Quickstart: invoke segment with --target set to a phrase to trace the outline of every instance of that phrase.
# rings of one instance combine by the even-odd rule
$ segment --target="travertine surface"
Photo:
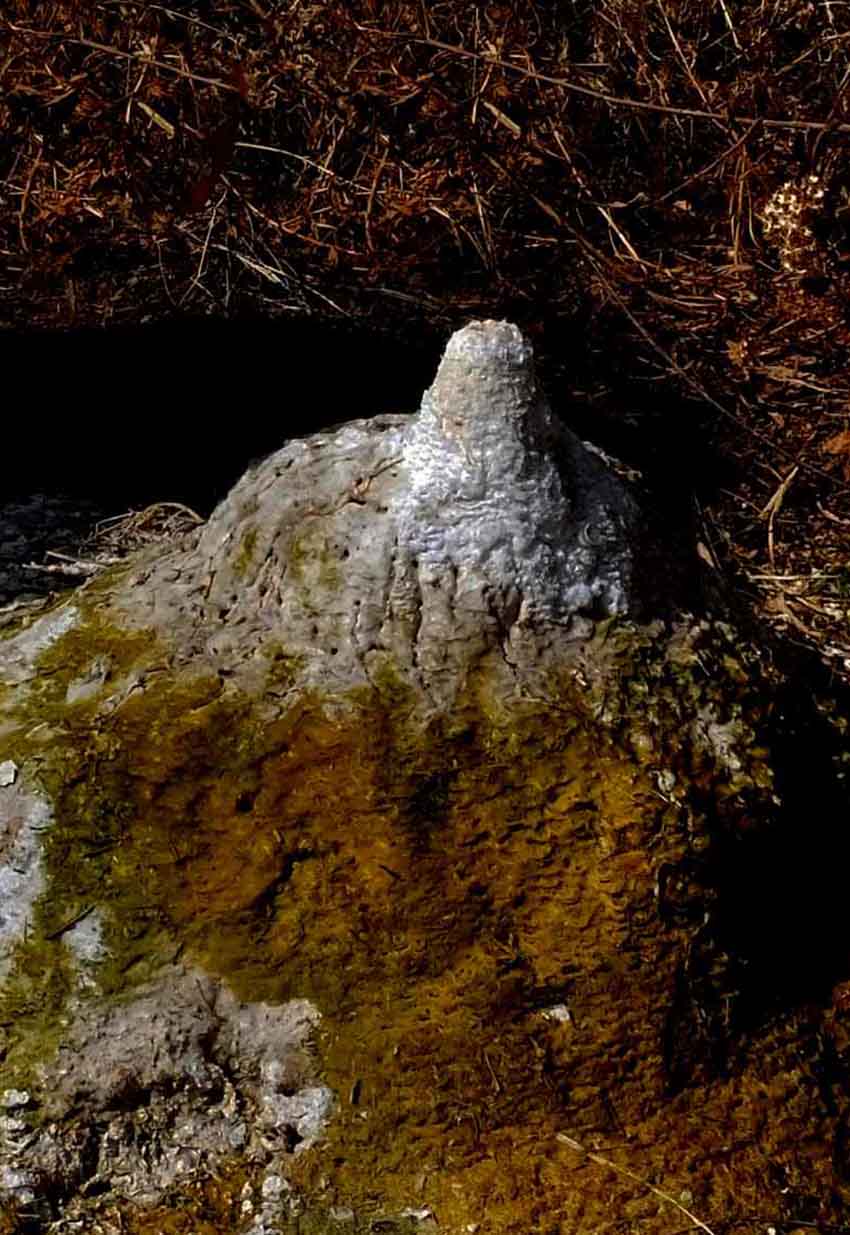
[[[670,1213],[634,1181],[651,1179],[717,1230],[755,1212],[781,1226],[805,1212],[838,1230],[843,1208],[831,1173],[849,1118],[844,1090],[801,1082],[801,1059],[821,1079],[847,1050],[847,1003],[814,1017],[775,992],[774,964],[798,890],[847,867],[839,821],[847,815],[841,728],[809,711],[805,727],[781,678],[731,625],[680,613],[668,622],[640,611],[641,527],[633,497],[601,456],[556,423],[535,383],[530,347],[512,325],[476,322],[453,337],[418,414],[359,421],[287,445],[248,472],[207,523],[165,551],[150,549],[0,640],[0,1109],[0,1231],[274,1235],[430,1231],[517,1235],[540,1229],[615,1235],[626,1220],[650,1235],[669,1233]],[[812,898],[791,924],[807,941],[781,953],[792,993],[841,932]],[[826,803],[792,845],[812,779]],[[595,1155],[611,1146],[624,1172],[615,1178]],[[811,854],[808,879],[797,879],[801,853]]]
[[[454,335],[417,414],[351,422],[334,431],[291,442],[244,476],[212,516],[197,546],[160,562],[143,591],[126,596],[134,620],[168,627],[202,623],[206,653],[233,667],[265,642],[278,641],[297,665],[302,682],[336,689],[369,681],[389,663],[439,705],[447,702],[481,658],[495,655],[509,666],[538,657],[545,647],[587,634],[590,620],[628,613],[632,598],[637,514],[634,500],[606,464],[554,418],[536,383],[531,348],[515,325],[477,321]]]

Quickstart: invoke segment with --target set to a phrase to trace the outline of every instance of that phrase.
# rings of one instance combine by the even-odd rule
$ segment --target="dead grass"
[[[175,541],[191,530],[200,526],[203,521],[201,516],[184,504],[176,502],[158,502],[140,510],[135,510],[100,521],[96,526],[90,538],[92,556],[95,561],[124,558],[128,555],[152,544],[162,544]]]
[[[43,560],[24,563],[24,569],[42,576],[46,574],[56,578],[56,592],[44,598],[18,600],[0,609],[0,629],[28,615],[40,612],[61,590],[92,579],[144,548],[158,546],[163,549],[174,544],[203,523],[202,518],[187,506],[176,502],[159,502],[139,510],[134,510],[102,520],[97,523],[77,554],[71,554],[53,549],[46,550]]]
[[[758,611],[845,673],[849,668],[847,528],[850,524],[848,137],[850,130],[850,6],[817,0],[580,0],[570,5],[353,0],[344,4],[247,0],[189,0],[178,7],[135,0],[9,0],[0,29],[0,324],[65,325],[157,319],[177,313],[348,316],[405,334],[482,314],[511,316],[533,332],[559,398],[590,410],[603,442],[664,458],[667,467],[705,472],[697,453],[677,460],[663,449],[688,420],[694,440],[718,452],[728,471],[725,494],[712,487],[701,513],[702,560],[749,594]]]

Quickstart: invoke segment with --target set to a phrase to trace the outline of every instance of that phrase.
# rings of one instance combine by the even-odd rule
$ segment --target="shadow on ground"
[[[204,515],[255,458],[271,452],[288,439],[342,421],[387,411],[414,411],[433,374],[443,342],[435,338],[405,344],[301,319],[278,323],[245,320],[227,323],[186,320],[136,328],[82,332],[0,334],[0,365],[7,375],[19,374],[20,406],[5,419],[1,501],[34,492],[74,494],[119,509],[159,500],[180,500],[197,506]]]

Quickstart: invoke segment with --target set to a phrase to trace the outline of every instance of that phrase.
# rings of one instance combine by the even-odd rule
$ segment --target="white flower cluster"
[[[762,219],[765,238],[778,249],[782,268],[790,273],[801,274],[811,271],[816,252],[816,243],[810,222],[813,211],[819,208],[825,195],[825,190],[821,178],[813,173],[798,182],[786,181],[769,199],[762,210]]]

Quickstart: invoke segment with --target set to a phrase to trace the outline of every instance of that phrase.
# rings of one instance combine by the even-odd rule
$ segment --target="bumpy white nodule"
[[[536,385],[531,348],[516,326],[500,322],[477,322],[454,334],[447,347],[438,374],[411,426],[404,451],[410,489],[399,498],[401,536],[428,574],[454,566],[511,619],[560,621],[580,612],[609,616],[628,610],[631,557],[625,535],[632,511],[621,487],[585,447],[556,421]]]

